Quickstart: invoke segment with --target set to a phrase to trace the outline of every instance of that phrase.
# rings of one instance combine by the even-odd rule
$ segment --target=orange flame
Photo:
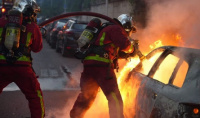
[[[119,87],[122,97],[124,104],[124,115],[128,118],[133,117],[134,115],[134,107],[135,103],[134,100],[136,97],[137,92],[140,82],[133,78],[131,78],[128,80],[126,80],[128,74],[140,61],[138,57],[134,57],[136,58],[131,58],[131,60],[125,64],[124,63],[123,69],[121,69],[119,73],[116,73],[118,79],[118,83]],[[91,118],[109,118],[108,107],[108,103],[106,98],[102,91],[100,91],[99,94],[98,94],[94,104],[86,114],[86,116],[84,117]],[[151,50],[164,45],[162,41],[167,41],[167,43],[170,43],[166,45],[178,45],[181,43],[183,43],[182,37],[178,34],[174,35],[172,35],[168,37],[163,37],[164,35],[156,41],[149,45],[150,49]],[[142,71],[147,74],[148,71],[149,73],[149,69],[153,66],[153,64],[160,55],[162,53],[158,53],[151,59],[153,60],[144,60],[143,63],[149,66],[144,67]],[[163,80],[159,80],[159,81],[163,81],[165,84],[166,80],[164,78]],[[157,75],[160,76],[155,78],[158,78],[163,75]],[[170,61],[173,63],[175,63],[176,62]],[[174,39],[170,41],[169,39]]]
[[[158,47],[163,46],[161,39],[160,39],[156,41],[148,47],[150,47],[150,49],[154,49]]]

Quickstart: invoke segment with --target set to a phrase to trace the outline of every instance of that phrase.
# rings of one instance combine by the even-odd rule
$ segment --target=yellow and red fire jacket
[[[20,43],[22,43],[27,48],[31,51],[35,52],[39,52],[42,48],[43,47],[42,40],[42,36],[39,28],[37,24],[33,22],[28,22],[30,23],[27,23],[26,27],[26,31],[21,33]],[[1,46],[3,42],[4,44],[5,36],[5,26],[7,23],[7,19],[6,17],[2,17],[1,19],[0,17],[0,44]],[[24,55],[19,58],[18,59],[15,63],[17,66],[17,64],[22,65],[20,64],[27,65],[31,65],[32,61],[31,56],[28,56]],[[2,54],[0,52],[0,64],[4,64],[8,63],[6,61],[6,57]]]
[[[106,52],[108,52],[108,57],[110,58],[106,58],[97,54],[89,54],[89,55],[85,57],[83,65],[99,64],[103,64],[112,63],[114,58],[115,58],[118,53],[119,50],[123,51],[127,53],[130,53],[134,51],[134,48],[130,41],[129,42],[128,36],[124,29],[118,25],[108,25],[108,26],[102,29],[97,37],[96,41],[95,41],[94,45],[102,46],[107,44],[111,44],[105,47]]]

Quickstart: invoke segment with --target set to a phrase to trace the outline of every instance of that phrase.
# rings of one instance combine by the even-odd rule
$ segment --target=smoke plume
[[[146,0],[146,2],[148,5],[148,16],[146,20],[147,20],[147,24],[146,28],[142,29],[139,29],[137,33],[136,32],[136,36],[139,40],[142,48],[140,49],[149,50],[148,46],[157,40],[161,39],[164,46],[165,45],[172,45],[188,47],[199,48],[200,44],[199,36],[200,26],[200,22],[199,24],[200,18],[200,6],[199,8],[200,1],[198,0],[150,0],[152,1]],[[177,34],[181,37],[181,40],[177,40],[176,38]]]
[[[137,33],[133,35],[133,38],[137,38],[140,42],[140,49],[143,51],[150,51],[149,45],[153,43],[158,40],[161,40],[163,45],[172,45],[186,47],[199,48],[200,46],[199,34],[200,30],[200,1],[198,0],[146,0],[148,7],[147,13],[148,15],[146,21],[147,19],[147,26],[143,29],[138,28],[138,29]],[[108,118],[108,108],[107,104],[106,99],[102,92],[100,92],[91,108],[87,112],[85,117],[88,118]],[[65,110],[55,112],[60,114],[59,116],[60,118],[65,117],[69,117],[69,111],[71,108],[75,100],[75,98],[70,102],[68,102],[72,104],[67,104]],[[182,38],[177,38],[177,36],[181,37]],[[123,102],[126,104],[127,100],[126,102]],[[132,112],[132,110],[129,111]]]

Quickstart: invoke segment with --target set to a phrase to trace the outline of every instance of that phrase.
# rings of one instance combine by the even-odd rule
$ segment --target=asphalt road
[[[69,118],[69,112],[73,104],[75,99],[78,94],[78,91],[76,90],[72,90],[58,91],[54,90],[50,91],[48,90],[44,90],[43,93],[46,115],[46,117],[44,118]],[[28,106],[28,103],[21,91],[4,91],[0,96],[0,118],[30,118],[30,114]]]
[[[36,73],[39,77],[38,79],[41,85],[43,92],[45,104],[46,114],[46,118],[69,118],[69,111],[73,105],[74,101],[78,94],[79,90],[79,81],[80,75],[82,71],[82,65],[80,61],[72,57],[68,58],[69,57],[63,57],[53,49],[51,49],[49,45],[46,42],[46,40],[43,41],[44,45],[44,46],[41,52],[32,54],[34,60],[33,61],[33,67]],[[14,83],[12,83],[5,88],[3,92],[0,96],[0,118],[25,118],[30,117],[30,115],[27,101],[22,93]]]

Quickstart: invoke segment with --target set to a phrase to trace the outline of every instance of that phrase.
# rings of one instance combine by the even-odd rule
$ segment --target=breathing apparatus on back
[[[19,48],[20,38],[21,28],[23,17],[22,13],[19,10],[15,9],[11,9],[8,13],[7,19],[8,17],[8,24],[7,22],[6,27],[5,31],[6,31],[4,44],[5,46],[8,50],[9,51],[6,56],[14,56],[14,50],[18,49]]]
[[[34,0],[15,0],[15,2],[13,8],[9,11],[7,16],[8,20],[8,23],[6,25],[6,32],[4,44],[5,46],[9,51],[9,53],[7,53],[7,56],[14,56],[14,51],[19,48],[20,42],[20,37],[21,31],[25,32],[26,28],[25,25],[27,25],[23,22],[29,22],[34,15],[35,14],[39,11],[40,11],[40,9],[36,3],[36,1]]]
[[[101,20],[97,18],[93,18],[88,24],[84,31],[83,31],[81,35],[77,41],[79,48],[77,52],[76,52],[74,56],[79,59],[84,59],[87,54],[90,53],[89,46],[90,48],[92,43],[93,44],[95,40],[98,33],[99,33],[100,29],[102,26]]]
[[[15,2],[13,8],[8,12],[7,19],[7,24],[6,24],[4,29],[5,33],[5,39],[2,46],[1,45],[0,52],[6,57],[6,61],[10,64],[12,64],[18,59],[24,55],[27,56],[31,56],[29,47],[27,47],[23,44],[20,41],[22,33],[26,31],[26,24],[29,23],[34,22],[34,20],[32,19],[36,18],[35,14],[40,10],[39,6],[37,5],[35,0],[15,0]]]
[[[101,20],[97,18],[95,18],[91,20],[88,24],[84,31],[82,33],[78,40],[77,40],[79,48],[87,47],[91,42],[92,40],[95,36],[95,35],[98,31],[101,26]]]

